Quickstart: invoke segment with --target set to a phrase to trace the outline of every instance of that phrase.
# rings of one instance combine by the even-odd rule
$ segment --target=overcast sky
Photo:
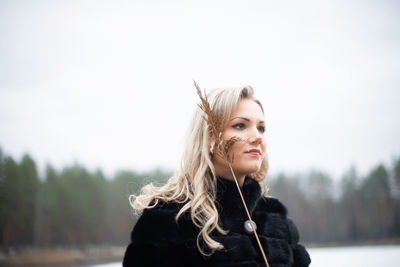
[[[30,153],[42,170],[47,162],[58,168],[78,162],[90,169],[101,168],[109,175],[120,169],[146,170],[157,166],[171,170],[178,167],[185,133],[198,98],[192,82],[193,77],[205,89],[251,84],[265,108],[267,128],[267,142],[271,174],[283,171],[290,173],[316,168],[323,170],[337,178],[353,164],[364,174],[379,162],[390,165],[394,157],[400,157],[400,5],[398,1],[231,1],[29,1],[1,0],[0,5],[0,145],[4,152],[18,159],[25,153]]]

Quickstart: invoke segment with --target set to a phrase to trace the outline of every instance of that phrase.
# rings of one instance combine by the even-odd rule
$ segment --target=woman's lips
[[[256,156],[261,156],[261,151],[257,149],[251,149],[247,151],[244,153]]]

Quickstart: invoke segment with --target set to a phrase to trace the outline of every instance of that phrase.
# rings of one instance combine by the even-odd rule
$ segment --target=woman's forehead
[[[262,120],[264,119],[264,115],[261,108],[258,103],[257,103],[252,99],[247,98],[245,99],[240,99],[232,115],[232,118],[239,116],[243,117],[248,117],[253,119]]]

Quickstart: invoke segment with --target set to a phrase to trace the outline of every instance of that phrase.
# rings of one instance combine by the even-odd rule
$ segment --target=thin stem
[[[246,212],[253,232],[255,236],[259,247],[266,265],[268,267],[270,267],[266,256],[260,241],[258,235],[252,222],[252,220],[246,204],[239,185],[231,165],[232,164],[228,163],[229,166],[238,190]]]

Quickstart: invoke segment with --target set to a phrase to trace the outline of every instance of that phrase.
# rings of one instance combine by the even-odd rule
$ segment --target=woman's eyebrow
[[[243,117],[236,117],[231,120],[231,121],[236,119],[240,119],[248,121],[250,121],[250,119]]]
[[[241,119],[249,122],[251,120],[245,117],[243,117],[237,116],[239,117],[235,117],[230,121],[232,121],[236,119]],[[259,123],[265,123],[265,121],[260,120]]]

